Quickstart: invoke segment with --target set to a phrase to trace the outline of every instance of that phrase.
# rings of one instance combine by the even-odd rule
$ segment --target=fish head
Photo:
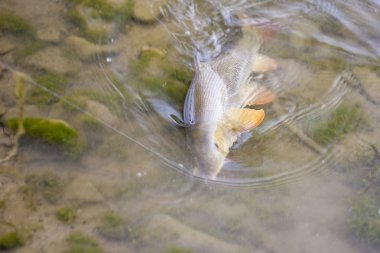
[[[229,152],[230,148],[240,134],[251,130],[261,124],[265,116],[264,110],[258,110],[246,108],[231,108],[223,114],[223,118],[220,119],[216,125],[197,126],[193,131],[193,136],[196,160],[193,175],[214,180],[222,168],[224,164],[225,159]]]
[[[196,140],[194,144],[195,161],[195,165],[193,175],[204,178],[214,180],[219,172],[222,168],[224,164],[224,161],[228,153],[228,150],[226,151],[215,142],[214,133],[210,131],[204,131],[200,128],[193,130],[193,135],[195,136],[194,140]]]

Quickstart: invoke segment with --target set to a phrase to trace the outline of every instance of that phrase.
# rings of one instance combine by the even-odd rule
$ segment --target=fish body
[[[274,61],[267,57],[257,54],[257,47],[240,47],[216,58],[211,61],[197,64],[196,74],[190,87],[185,100],[184,111],[184,121],[191,126],[191,133],[196,161],[196,165],[194,169],[194,175],[210,179],[215,179],[223,165],[230,148],[240,134],[254,128],[260,124],[264,118],[265,114],[263,110],[257,110],[245,108],[247,105],[262,104],[272,100],[273,98],[272,94],[260,87],[250,79],[251,73],[256,71],[263,72],[271,70],[275,67]]]

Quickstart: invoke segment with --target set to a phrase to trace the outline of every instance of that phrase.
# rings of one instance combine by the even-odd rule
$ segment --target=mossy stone
[[[67,123],[61,120],[44,118],[25,118],[23,121],[23,125],[26,131],[26,135],[30,137],[38,140],[50,145],[54,145],[60,148],[65,156],[73,159],[79,157],[79,155],[83,153],[85,146],[84,140],[81,137],[78,132]],[[7,126],[12,129],[16,130],[18,126],[18,118],[12,118],[7,121]]]
[[[65,253],[100,253],[104,252],[99,245],[99,243],[92,238],[79,232],[72,232],[66,239],[66,240],[68,244],[68,249],[62,252]]]
[[[107,238],[115,240],[121,240],[125,239],[129,236],[129,232],[126,221],[120,216],[112,212],[108,212],[102,217],[98,230],[100,234],[101,235]]]
[[[8,250],[16,248],[21,246],[24,244],[23,240],[17,231],[12,231],[5,234],[0,237],[0,250]]]
[[[11,34],[18,35],[34,36],[35,32],[33,28],[22,18],[10,12],[4,11],[0,11],[0,32],[3,33],[7,33]]]

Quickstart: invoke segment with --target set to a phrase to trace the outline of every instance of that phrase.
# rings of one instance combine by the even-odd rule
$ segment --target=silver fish
[[[258,73],[274,70],[277,66],[274,60],[266,56],[258,54],[259,46],[250,39],[244,39],[236,47],[213,60],[208,62],[199,62],[196,67],[196,74],[185,98],[184,111],[184,122],[191,126],[191,134],[195,153],[196,163],[193,174],[204,178],[215,179],[217,175],[223,166],[225,158],[228,154],[230,148],[240,134],[256,127],[263,121],[265,114],[263,110],[257,110],[246,108],[246,106],[264,104],[273,100],[274,96],[270,91],[260,86],[250,78],[253,72]]]

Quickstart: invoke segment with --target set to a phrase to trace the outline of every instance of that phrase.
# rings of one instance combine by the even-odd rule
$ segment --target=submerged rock
[[[113,126],[117,126],[117,125],[119,122],[118,118],[113,114],[111,112],[106,106],[96,101],[92,100],[87,100],[89,101],[86,101],[87,106],[87,110],[94,116],[98,119],[102,120]]]
[[[194,229],[184,224],[168,215],[162,214],[157,214],[151,218],[147,226],[146,232],[141,235],[144,243],[150,242],[152,244],[164,241],[168,241],[172,245],[180,245],[185,248],[197,252],[221,253],[240,252],[247,252],[238,246],[226,242],[203,232]]]
[[[15,47],[15,46],[11,41],[6,38],[0,38],[0,55],[3,55],[8,53],[14,49]]]
[[[82,203],[98,203],[103,201],[103,197],[100,193],[92,183],[92,182],[83,177],[77,177],[69,184],[68,184],[66,189],[64,193],[64,198],[71,201]]]
[[[26,63],[33,66],[54,72],[60,74],[65,74],[78,71],[78,67],[76,63],[66,57],[63,52],[59,47],[53,47],[49,47],[40,51],[32,55],[25,60]]]
[[[116,54],[119,50],[116,46],[112,45],[98,45],[90,42],[85,39],[75,36],[70,36],[65,39],[65,44],[72,48],[82,60],[87,60],[94,56],[101,54]]]
[[[53,27],[48,27],[46,28],[37,30],[37,38],[42,41],[57,43],[60,41],[61,37],[61,32],[55,28]]]
[[[114,240],[123,240],[128,238],[129,236],[129,230],[126,221],[120,216],[115,213],[111,212],[107,212],[109,213],[104,214],[98,227],[97,226],[98,231],[103,237],[108,238]]]
[[[161,11],[161,9],[167,2],[167,0],[138,0],[140,1],[135,1],[134,6],[133,13],[133,17],[138,21],[144,23],[152,23],[156,22],[159,15]]]

